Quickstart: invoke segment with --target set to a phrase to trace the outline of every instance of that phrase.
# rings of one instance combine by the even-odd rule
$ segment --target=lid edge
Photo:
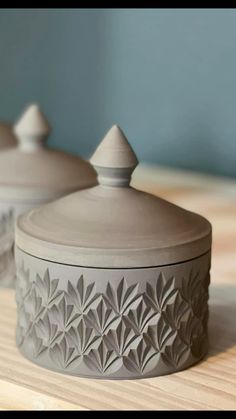
[[[21,250],[35,257],[58,263],[69,265],[92,267],[109,268],[131,268],[146,267],[161,266],[179,263],[183,263],[189,260],[194,259],[206,253],[211,249],[212,239],[212,230],[209,221],[209,230],[207,234],[191,242],[191,246],[188,251],[189,242],[177,244],[176,246],[163,248],[155,248],[145,249],[102,249],[84,248],[69,246],[53,243],[37,238],[30,236],[19,228],[17,220],[15,234],[15,243]]]

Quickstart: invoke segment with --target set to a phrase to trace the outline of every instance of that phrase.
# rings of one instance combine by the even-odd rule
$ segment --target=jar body
[[[172,373],[191,366],[201,359],[207,351],[208,293],[211,252],[190,261],[166,266],[132,269],[112,269],[88,268],[60,264],[39,259],[25,253],[16,247],[15,252],[17,272],[17,284],[16,295],[18,314],[17,331],[16,335],[17,345],[24,356],[41,366],[63,373],[79,376],[108,379],[127,379],[151,377]]]

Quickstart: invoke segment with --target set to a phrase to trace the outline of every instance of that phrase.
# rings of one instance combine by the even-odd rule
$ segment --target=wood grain
[[[210,346],[209,355],[199,364],[187,370],[167,376],[149,379],[128,381],[114,381],[83,379],[59,374],[36,366],[23,358],[16,348],[14,340],[16,317],[14,294],[12,290],[0,290],[0,410],[101,410],[133,410],[165,410],[215,410],[236,409],[236,328],[235,324],[236,314],[236,181],[153,167],[140,167],[134,176],[134,185],[159,195],[177,204],[206,216],[213,223],[213,238],[214,238],[210,294]]]

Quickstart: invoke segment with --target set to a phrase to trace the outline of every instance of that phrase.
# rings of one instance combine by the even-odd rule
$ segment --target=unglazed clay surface
[[[16,138],[13,132],[13,128],[11,124],[6,122],[0,122],[0,149],[16,146],[17,143]]]
[[[15,220],[19,214],[23,213],[37,206],[38,202],[33,200],[30,202],[21,203],[17,202],[4,202],[0,200],[0,288],[4,288],[6,287],[11,288],[15,288],[16,272],[14,257],[14,228]],[[45,203],[45,200],[41,199],[41,204]],[[47,198],[46,202],[49,200]]]
[[[61,372],[75,375],[100,378],[127,379],[162,375],[183,369],[197,362],[207,353],[208,292],[210,263],[210,252],[191,261],[174,265],[142,269],[97,269],[63,265],[39,259],[26,254],[16,247],[17,279],[17,288],[16,297],[18,310],[17,345],[25,356],[41,366]]]
[[[14,235],[14,209],[10,206],[0,211],[0,287],[12,287],[15,282],[15,267],[13,251]]]
[[[38,206],[49,202],[75,190],[82,189],[92,185],[96,184],[96,175],[94,170],[90,164],[78,156],[74,156],[59,150],[53,150],[46,147],[45,143],[50,131],[50,127],[44,115],[41,111],[38,106],[33,104],[29,106],[14,127],[14,131],[17,138],[18,146],[5,150],[0,153],[0,287],[11,286],[14,284],[15,275],[13,253],[12,249],[14,244],[14,222],[18,215]],[[8,216],[11,212],[11,219],[9,223]],[[11,230],[11,235],[6,229],[6,227]],[[1,124],[0,126],[0,138],[1,136]]]
[[[58,150],[48,148],[46,144],[47,138],[50,133],[50,127],[48,122],[44,115],[37,105],[31,104],[25,111],[14,127],[14,131],[17,138],[17,146],[3,151],[0,155],[0,198],[2,198],[2,187],[7,186],[9,189],[17,187],[22,188],[33,188],[37,190],[39,196],[42,189],[46,190],[63,194],[90,186],[96,184],[96,175],[94,170],[88,162],[77,156]],[[22,193],[20,189],[19,194],[15,194],[19,200]],[[32,196],[29,194],[28,199]]]
[[[206,253],[211,248],[211,225],[206,219],[199,215],[186,210],[158,197],[138,190],[130,186],[131,175],[138,162],[136,156],[122,130],[115,125],[111,128],[95,151],[90,160],[98,174],[98,185],[73,193],[42,207],[36,208],[18,219],[16,231],[16,244],[24,251],[40,258],[67,264],[103,268],[126,268],[156,266],[177,263],[194,258]]]

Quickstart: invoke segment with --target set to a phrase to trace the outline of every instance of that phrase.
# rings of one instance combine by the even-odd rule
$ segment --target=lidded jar
[[[96,173],[90,164],[78,156],[74,156],[65,152],[48,148],[45,143],[50,131],[49,125],[45,117],[37,105],[30,105],[13,128],[18,141],[18,146],[3,150],[0,154],[0,286],[10,286],[14,285],[15,275],[15,266],[13,256],[14,232],[14,220],[17,216],[34,207],[53,200],[70,192],[96,184]]]
[[[90,160],[98,174],[98,185],[69,195],[46,205],[32,210],[18,218],[16,229],[17,301],[18,312],[17,335],[17,345],[24,356],[41,366],[61,372],[85,377],[119,379],[143,378],[171,373],[188,367],[200,360],[207,351],[208,293],[211,252],[211,225],[206,219],[155,196],[135,189],[130,186],[131,175],[138,162],[135,154],[119,127],[113,126],[95,152]]]
[[[11,124],[6,122],[2,122],[4,121],[0,122],[0,150],[2,150],[6,148],[15,146],[17,142],[16,139],[16,138],[13,132],[13,128]]]

